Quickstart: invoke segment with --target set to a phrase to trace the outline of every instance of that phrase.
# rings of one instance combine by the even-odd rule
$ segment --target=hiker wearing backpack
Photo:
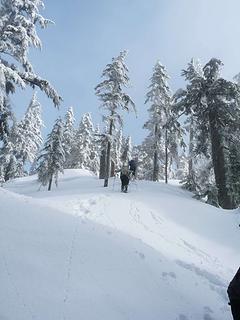
[[[230,302],[229,303],[231,307],[232,315],[234,320],[240,320],[240,267],[232,280],[229,285],[228,288],[227,292],[229,297]]]
[[[133,177],[135,178],[137,165],[136,160],[133,159],[129,161],[129,169]]]
[[[122,192],[127,193],[129,182],[129,177],[130,173],[128,168],[129,167],[125,166],[121,169],[120,175],[121,183],[121,190]]]

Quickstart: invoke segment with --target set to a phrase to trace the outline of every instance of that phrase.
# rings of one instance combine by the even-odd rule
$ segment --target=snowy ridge
[[[1,305],[0,319],[89,319],[123,319],[214,320],[230,320],[231,316],[227,304],[226,288],[240,261],[238,245],[240,236],[238,211],[227,211],[214,208],[193,199],[190,194],[176,186],[144,182],[131,183],[129,194],[119,193],[119,180],[111,179],[109,188],[102,188],[102,182],[88,172],[81,170],[67,170],[59,181],[59,187],[51,192],[40,190],[35,177],[22,178],[8,183],[6,189],[0,189],[0,196],[3,209],[0,214],[1,220],[0,245],[0,278],[1,283],[0,296]]]

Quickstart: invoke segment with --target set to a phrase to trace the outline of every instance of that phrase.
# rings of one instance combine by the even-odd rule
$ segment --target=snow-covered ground
[[[102,188],[102,182],[85,170],[66,170],[59,182],[59,187],[49,192],[40,188],[35,176],[15,180],[0,188],[1,209],[0,214],[0,320],[78,320],[121,320],[231,320],[226,291],[227,286],[240,264],[240,218],[238,210],[232,211],[221,210],[192,199],[191,194],[181,189],[176,182],[169,185],[139,181],[131,183],[129,193],[125,194],[119,192],[120,187],[119,180],[111,179],[109,188]]]

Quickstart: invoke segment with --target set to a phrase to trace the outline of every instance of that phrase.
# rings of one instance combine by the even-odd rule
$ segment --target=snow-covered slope
[[[119,180],[111,179],[109,188],[102,188],[102,182],[88,172],[81,170],[67,170],[59,182],[59,187],[51,192],[40,190],[35,177],[22,178],[11,182],[0,190],[1,207],[0,218],[0,320],[23,320],[34,319],[38,320],[80,319],[93,320],[98,319],[163,320],[230,320],[231,316],[227,305],[226,286],[240,264],[239,242],[240,238],[239,217],[238,211],[227,211],[214,208],[191,198],[191,194],[184,191],[176,185],[166,185],[162,183],[138,182],[132,183],[128,194],[119,193]]]

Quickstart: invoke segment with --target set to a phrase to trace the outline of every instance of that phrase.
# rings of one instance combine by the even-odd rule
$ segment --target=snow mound
[[[50,320],[67,319],[72,320],[80,318],[88,319],[175,320],[230,320],[231,316],[227,302],[226,288],[238,266],[240,259],[238,247],[240,236],[238,211],[227,211],[214,208],[191,198],[191,194],[179,188],[176,184],[167,186],[163,183],[131,182],[129,194],[119,193],[120,185],[119,180],[111,178],[109,188],[102,188],[102,182],[86,170],[67,170],[59,181],[59,187],[50,192],[40,189],[35,176],[15,180],[7,184],[5,189],[0,189],[1,209],[0,258],[0,298],[1,304],[0,319],[41,319]]]

